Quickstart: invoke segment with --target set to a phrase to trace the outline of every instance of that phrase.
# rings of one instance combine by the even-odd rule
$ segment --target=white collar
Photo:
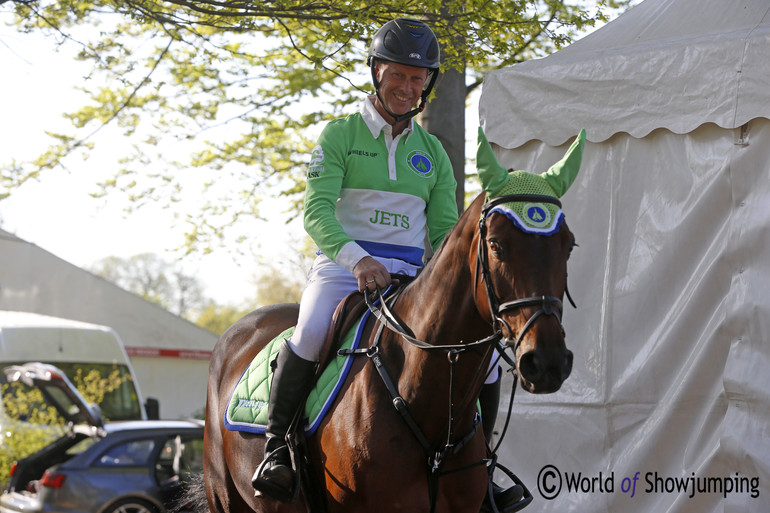
[[[370,95],[364,99],[361,105],[360,112],[364,121],[369,129],[374,139],[378,138],[380,133],[387,127],[391,126],[381,115],[377,110],[374,104],[376,96],[374,95]],[[414,126],[414,118],[410,118],[407,128],[401,133],[405,139],[412,133]]]

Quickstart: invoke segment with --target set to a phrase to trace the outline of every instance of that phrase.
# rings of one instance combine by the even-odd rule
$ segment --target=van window
[[[106,421],[138,420],[142,418],[141,409],[136,388],[127,366],[114,364],[56,362],[53,364],[60,368],[78,388],[91,386],[97,388],[95,378],[108,380],[108,391],[98,404]],[[27,362],[11,362],[3,365],[20,365]]]

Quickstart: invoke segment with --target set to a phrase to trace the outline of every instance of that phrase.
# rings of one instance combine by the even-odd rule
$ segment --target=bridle
[[[381,300],[377,307],[373,297],[365,293],[364,297],[368,308],[383,325],[398,334],[412,345],[427,351],[442,351],[448,353],[459,353],[496,343],[500,349],[501,356],[514,368],[516,364],[504,354],[499,343],[502,339],[511,340],[504,337],[501,326],[505,326],[509,334],[514,332],[502,318],[503,314],[510,311],[539,305],[541,307],[527,321],[513,344],[514,356],[524,337],[538,319],[544,315],[552,315],[556,317],[564,335],[565,331],[561,322],[562,300],[553,296],[534,296],[501,303],[494,289],[489,268],[489,260],[486,241],[487,228],[486,220],[492,209],[501,204],[515,202],[533,202],[550,203],[561,207],[561,202],[556,198],[544,195],[528,194],[513,194],[499,197],[485,203],[482,207],[482,214],[479,223],[479,238],[473,284],[473,296],[477,304],[477,287],[479,279],[483,280],[486,290],[489,307],[492,318],[490,323],[493,328],[493,334],[477,341],[451,345],[436,345],[415,338],[410,332],[391,311],[378,287],[375,291],[376,298]],[[565,285],[565,292],[572,306],[576,306]],[[390,302],[395,302],[395,296]],[[510,343],[505,345],[511,347]]]
[[[561,319],[563,308],[562,301],[557,297],[546,295],[528,297],[502,303],[494,289],[489,268],[489,259],[486,238],[487,234],[486,219],[494,208],[502,204],[516,202],[536,202],[553,204],[561,208],[561,203],[557,198],[545,195],[529,194],[512,194],[498,197],[486,202],[482,207],[481,217],[479,223],[479,236],[473,288],[474,301],[478,304],[477,299],[478,279],[482,280],[485,286],[489,309],[492,318],[491,323],[495,333],[499,333],[503,339],[501,326],[505,327],[509,337],[505,339],[509,342],[514,331],[502,317],[504,313],[531,307],[541,306],[527,321],[514,340],[513,344],[506,343],[507,347],[512,347],[515,356],[523,339],[538,319],[542,316],[555,316],[564,336],[565,332]],[[566,295],[574,308],[575,304],[565,285]]]

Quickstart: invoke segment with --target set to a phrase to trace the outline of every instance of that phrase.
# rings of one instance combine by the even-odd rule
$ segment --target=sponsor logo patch
[[[427,178],[433,176],[435,168],[434,162],[431,156],[420,150],[414,150],[407,155],[407,166],[420,177]]]
[[[320,145],[316,145],[313,149],[311,155],[311,159],[308,166],[308,170],[307,177],[312,178],[318,177],[324,170],[324,153],[322,148]]]
[[[524,217],[528,225],[535,227],[540,228],[550,225],[551,221],[551,213],[543,203],[531,203],[524,205],[523,210]]]

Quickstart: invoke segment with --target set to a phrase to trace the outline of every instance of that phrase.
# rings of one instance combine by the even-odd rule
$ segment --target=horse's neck
[[[491,334],[491,326],[479,313],[474,302],[473,287],[472,253],[475,232],[473,228],[479,212],[468,211],[461,219],[444,244],[418,278],[404,292],[394,307],[395,312],[413,332],[415,337],[433,345],[453,345],[476,341]],[[448,358],[445,352],[429,352],[409,344],[397,335],[389,333],[387,337],[401,349],[391,351],[392,365],[401,369],[397,379],[400,391],[417,413],[425,418],[446,417],[450,382]],[[484,349],[462,353],[454,364],[452,389],[455,402],[471,399],[475,402],[475,398],[467,395],[469,389],[476,391],[480,387],[485,367]],[[473,417],[471,407],[465,419]],[[439,425],[438,429],[443,429],[446,425]]]
[[[398,312],[420,338],[418,331],[422,332],[426,341],[438,345],[458,344],[478,339],[489,334],[490,326],[489,322],[483,318],[476,307],[473,291],[476,235],[481,202],[479,197],[469,208],[460,219],[443,244],[416,280],[404,291],[403,298],[398,306]]]

